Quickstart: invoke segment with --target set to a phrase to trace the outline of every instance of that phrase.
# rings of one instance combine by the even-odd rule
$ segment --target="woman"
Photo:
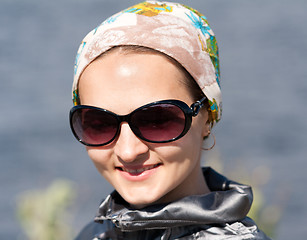
[[[70,124],[75,137],[86,146],[88,154],[101,174],[116,188],[101,204],[94,222],[90,223],[79,235],[76,239],[234,239],[268,239],[256,226],[252,220],[246,217],[252,201],[252,193],[249,187],[228,180],[211,169],[200,167],[200,158],[203,147],[203,140],[209,137],[212,126],[218,122],[221,116],[221,95],[219,83],[219,63],[216,39],[205,17],[195,10],[183,5],[175,3],[150,1],[135,5],[109,18],[85,37],[80,46],[76,59],[73,89],[73,100],[75,105],[70,112]]]

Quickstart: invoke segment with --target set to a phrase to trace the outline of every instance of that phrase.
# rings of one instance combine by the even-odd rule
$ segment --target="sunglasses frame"
[[[194,103],[189,107],[185,102],[178,100],[173,99],[157,101],[144,105],[134,110],[128,114],[124,115],[119,115],[112,112],[108,110],[102,108],[86,105],[78,105],[71,108],[69,115],[70,127],[75,138],[81,143],[87,146],[98,147],[106,145],[112,142],[116,139],[120,132],[121,127],[120,126],[122,122],[127,122],[129,126],[132,131],[138,138],[147,142],[156,143],[166,143],[174,141],[179,139],[187,133],[191,126],[192,121],[192,117],[196,117],[203,106],[205,101],[208,98],[204,97],[202,99]],[[131,124],[131,116],[136,112],[144,108],[160,104],[168,104],[173,105],[179,107],[183,111],[185,118],[185,123],[183,131],[178,136],[168,140],[160,141],[154,141],[143,137],[140,131]],[[80,109],[89,109],[96,110],[101,112],[105,112],[113,116],[117,121],[118,126],[113,138],[107,142],[102,144],[92,144],[82,141],[78,136],[73,126],[73,122],[72,121],[74,113]]]

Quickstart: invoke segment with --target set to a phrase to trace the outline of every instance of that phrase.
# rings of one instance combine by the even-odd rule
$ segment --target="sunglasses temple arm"
[[[192,113],[194,114],[191,116],[197,116],[201,108],[203,107],[204,103],[204,102],[207,98],[208,97],[203,97],[202,99],[197,101],[191,105]]]

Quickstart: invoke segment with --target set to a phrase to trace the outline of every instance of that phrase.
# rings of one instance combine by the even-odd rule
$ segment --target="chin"
[[[135,197],[131,199],[127,198],[124,198],[132,207],[138,209],[143,208],[149,205],[151,205],[156,202],[156,200],[151,198],[142,199],[138,199]]]
[[[133,194],[123,194],[119,192],[121,196],[125,199],[125,201],[129,203],[133,208],[138,209],[146,207],[146,206],[154,204],[159,202],[159,198],[160,200],[161,196],[156,196],[149,194],[147,194],[141,191],[142,192],[137,191],[133,191]]]

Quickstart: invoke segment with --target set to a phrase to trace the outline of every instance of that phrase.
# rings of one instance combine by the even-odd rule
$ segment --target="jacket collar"
[[[203,173],[209,187],[212,192],[208,194],[202,195],[188,196],[177,201],[166,204],[159,204],[146,207],[142,209],[134,209],[130,208],[128,203],[115,191],[108,196],[101,204],[97,215],[94,221],[101,222],[105,220],[109,220],[123,231],[134,231],[148,229],[163,229],[171,227],[180,226],[208,224],[221,224],[234,222],[243,219],[247,214],[250,208],[253,199],[251,187],[231,181],[210,168],[203,168]]]

